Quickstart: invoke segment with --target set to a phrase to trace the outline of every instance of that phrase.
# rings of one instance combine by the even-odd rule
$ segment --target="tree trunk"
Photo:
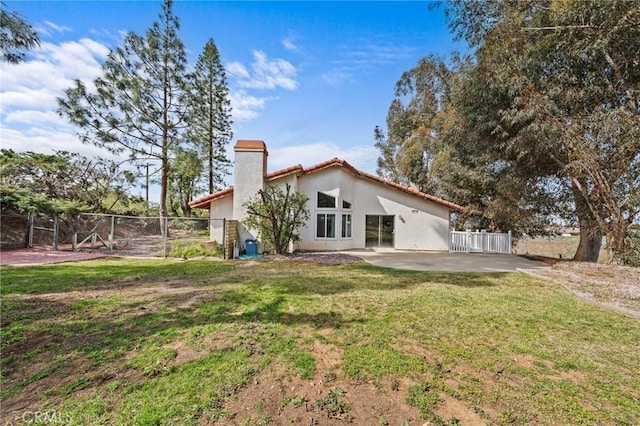
[[[621,256],[625,250],[625,238],[628,225],[625,221],[619,221],[611,224],[606,231],[607,248],[608,264],[621,264],[622,262]]]
[[[579,190],[574,185],[572,188],[580,232],[580,239],[578,247],[574,256],[575,261],[597,262],[602,242],[603,233],[596,219],[593,218],[588,206]]]
[[[168,231],[165,227],[164,217],[167,217],[167,200],[168,178],[168,160],[166,156],[163,156],[162,161],[161,180],[160,203],[159,207],[160,225],[161,232],[163,236],[168,236]]]

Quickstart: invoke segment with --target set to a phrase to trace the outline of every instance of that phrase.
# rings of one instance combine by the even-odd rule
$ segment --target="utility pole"
[[[146,187],[145,185],[146,193],[145,201],[146,203],[146,209],[148,212],[149,208],[149,168],[150,164],[148,163],[145,164],[146,168]]]

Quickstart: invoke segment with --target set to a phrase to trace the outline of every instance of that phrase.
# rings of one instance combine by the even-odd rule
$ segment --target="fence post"
[[[486,230],[482,229],[480,232],[481,247],[482,253],[486,253],[488,244]]]
[[[223,260],[226,260],[226,218],[223,218],[222,237],[222,256]]]
[[[115,231],[116,219],[115,215],[111,215],[111,227],[109,237],[109,248],[111,252],[113,251],[115,235]]]
[[[512,232],[510,229],[508,232],[508,250],[509,254],[512,254]]]
[[[32,212],[28,212],[27,219],[27,231],[25,241],[25,247],[28,248],[32,247],[33,241],[33,219]]]
[[[167,241],[169,232],[168,231],[168,218],[163,216],[162,220],[164,232],[163,233],[163,241],[163,257],[166,258],[167,256]]]
[[[56,216],[54,216],[53,227],[53,250],[58,250],[58,246],[59,226],[59,218],[56,214]]]

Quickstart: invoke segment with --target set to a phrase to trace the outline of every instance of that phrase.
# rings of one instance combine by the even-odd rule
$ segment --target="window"
[[[317,214],[317,223],[316,238],[335,238],[335,214]]]
[[[352,209],[352,205],[351,203],[344,200],[342,202],[342,208],[345,209],[349,210]]]
[[[351,238],[352,236],[352,215],[350,214],[343,214],[342,217],[342,222],[341,237],[344,238]]]
[[[320,208],[336,208],[336,198],[330,195],[321,192],[317,192],[317,207]]]

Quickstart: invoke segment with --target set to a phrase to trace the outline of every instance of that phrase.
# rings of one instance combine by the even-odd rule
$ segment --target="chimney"
[[[264,188],[264,178],[267,168],[267,159],[268,153],[264,141],[258,140],[238,140],[234,148],[235,153],[234,176],[233,211],[233,219],[242,221],[246,216],[246,212],[243,206],[247,201],[257,195],[258,191]]]

